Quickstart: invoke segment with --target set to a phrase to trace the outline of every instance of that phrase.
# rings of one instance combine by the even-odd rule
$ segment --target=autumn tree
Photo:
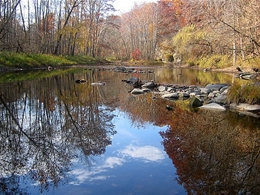
[[[140,5],[135,5],[135,7],[129,12],[122,15],[122,21],[120,30],[122,35],[121,37],[126,48],[127,49],[124,50],[128,52],[127,56],[130,57],[132,52],[138,47],[141,52],[141,58],[148,60],[154,59],[157,45],[158,23],[158,9],[157,4],[153,3],[144,3]]]

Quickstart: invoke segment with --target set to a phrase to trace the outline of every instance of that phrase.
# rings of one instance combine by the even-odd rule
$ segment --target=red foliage
[[[140,59],[141,53],[141,51],[137,48],[136,47],[135,51],[132,52],[132,54],[133,60],[137,60]]]

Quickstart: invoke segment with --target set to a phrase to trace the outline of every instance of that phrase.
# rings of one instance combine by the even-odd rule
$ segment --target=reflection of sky
[[[140,128],[133,127],[127,116],[117,110],[116,116],[114,120],[115,130],[118,132],[112,138],[112,145],[106,148],[105,154],[98,156],[92,157],[90,161],[86,162],[83,157],[80,159],[74,159],[72,169],[68,174],[69,178],[68,185],[61,186],[53,191],[45,192],[42,194],[69,194],[73,192],[73,194],[136,194],[185,194],[183,188],[179,185],[175,179],[176,171],[173,164],[164,151],[161,143],[162,139],[158,132],[161,131],[166,130],[166,127],[157,127],[150,124],[146,124]]]

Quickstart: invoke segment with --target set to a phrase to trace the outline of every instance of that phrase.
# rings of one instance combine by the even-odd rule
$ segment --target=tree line
[[[118,59],[141,59],[150,60],[166,58],[168,54],[181,59],[211,55],[226,55],[233,58],[234,63],[238,58],[244,60],[259,57],[260,39],[260,8],[260,2],[256,0],[177,0],[160,0],[155,3],[136,4],[129,12],[117,16],[113,4],[113,0],[14,0],[10,1],[0,0],[0,51],[8,51],[30,53],[45,53],[59,55],[88,55],[94,57],[114,57]]]

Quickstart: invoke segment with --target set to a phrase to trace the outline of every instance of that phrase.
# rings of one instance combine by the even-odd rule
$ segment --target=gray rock
[[[135,88],[131,91],[131,95],[132,94],[136,95],[145,93],[145,91],[143,89]]]
[[[157,85],[153,82],[155,81],[150,81],[145,83],[141,86],[144,88],[153,88]]]
[[[228,100],[227,95],[223,94],[218,95],[217,97],[215,97],[213,101],[219,104],[227,104],[228,102]]]
[[[177,98],[175,99],[179,98],[179,94],[177,93],[170,93],[162,95],[162,98]]]
[[[232,109],[239,110],[252,111],[256,111],[260,110],[260,105],[257,104],[253,105],[245,103],[242,103],[238,104],[232,103],[231,105],[230,103],[230,108]]]
[[[226,109],[226,108],[216,103],[211,103],[204,105],[199,108],[205,109],[214,110],[225,111]]]
[[[186,92],[179,92],[179,97],[183,97],[186,98],[190,97],[190,94]]]
[[[228,91],[229,87],[230,86],[225,86],[220,89],[220,93],[223,93]]]
[[[208,94],[208,98],[211,99],[215,97],[215,94],[212,92]]]
[[[228,86],[227,84],[208,84],[205,88],[209,89],[213,91],[217,90],[218,91],[222,88]]]
[[[211,89],[205,88],[200,88],[201,93],[207,94],[211,92]]]
[[[248,73],[244,72],[246,73],[240,73],[239,76],[241,79],[248,80],[256,78],[258,76],[255,74]]]
[[[195,92],[191,92],[190,95],[191,96],[200,96],[201,94],[201,92],[199,91],[193,91]]]
[[[151,89],[147,88],[142,88],[142,90],[146,93],[151,91]]]
[[[260,115],[247,111],[240,111],[239,109],[238,113],[241,115],[244,115],[256,118],[260,118]]]

